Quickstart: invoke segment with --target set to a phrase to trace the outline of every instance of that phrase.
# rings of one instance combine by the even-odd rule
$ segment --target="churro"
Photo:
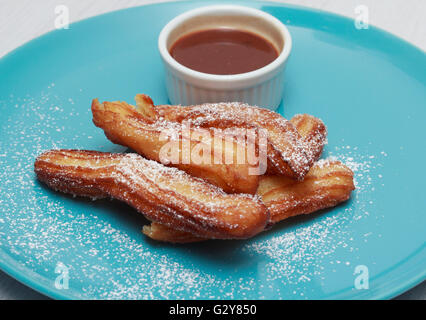
[[[259,197],[245,194],[227,194],[221,189],[175,168],[166,167],[156,162],[147,160],[136,154],[118,154],[90,151],[68,150],[51,150],[40,155],[35,162],[35,172],[39,180],[45,183],[53,189],[78,196],[90,197],[95,199],[109,197],[124,201],[146,216],[150,220],[174,229],[187,232],[198,237],[221,239],[238,239],[250,237],[263,230],[269,219],[269,213]]]

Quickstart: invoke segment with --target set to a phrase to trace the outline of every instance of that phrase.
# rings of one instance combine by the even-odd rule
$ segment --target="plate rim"
[[[21,264],[11,257],[0,248],[0,269],[8,275],[24,285],[50,298],[63,300],[66,299],[82,299],[77,295],[71,293],[74,291],[64,290],[59,290],[47,284],[28,275],[28,273],[34,273],[31,269]],[[335,13],[319,9],[298,5],[258,0],[249,2],[238,0],[235,2],[249,7],[267,5],[274,7],[287,8],[314,13],[332,18],[333,21],[339,20],[349,22],[355,21],[349,17]],[[194,3],[197,7],[206,6],[211,4],[228,3],[224,1],[213,1],[188,0],[176,2],[172,1],[157,3],[152,3],[115,10],[75,21],[70,26],[98,19],[108,15],[122,14],[124,12],[144,7],[176,5]],[[383,293],[374,294],[368,297],[368,299],[391,299],[405,292],[426,280],[426,268],[421,272],[417,273],[393,288],[385,289]],[[391,41],[394,45],[399,44],[420,52],[426,56],[426,52],[418,46],[402,38],[374,25],[369,24],[369,28],[373,29],[377,33],[388,38],[387,41]],[[52,29],[22,44],[8,52],[0,58],[0,64],[5,63],[16,54],[26,49],[27,45],[37,41],[61,30]],[[339,299],[339,293],[336,294],[326,299]],[[416,255],[421,253],[425,248],[425,243]],[[357,299],[356,294],[351,297],[344,297],[351,299]],[[96,299],[96,297],[82,297],[86,299]],[[410,261],[406,259],[403,263]]]

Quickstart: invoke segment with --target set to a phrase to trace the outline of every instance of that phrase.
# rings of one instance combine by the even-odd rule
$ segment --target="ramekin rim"
[[[212,5],[195,8],[185,12],[177,16],[168,22],[162,29],[158,38],[158,46],[160,54],[165,62],[174,70],[187,76],[192,78],[196,78],[205,81],[225,83],[240,81],[246,81],[264,77],[280,68],[288,58],[292,47],[292,41],[291,36],[286,26],[275,17],[261,10],[250,7],[225,4],[227,5]],[[251,13],[271,23],[280,30],[284,37],[284,45],[282,51],[275,60],[263,67],[249,72],[229,75],[220,75],[212,74],[196,71],[185,66],[176,61],[170,54],[167,48],[167,40],[169,35],[172,30],[184,21],[192,17],[210,12],[224,10],[240,10],[241,13]]]

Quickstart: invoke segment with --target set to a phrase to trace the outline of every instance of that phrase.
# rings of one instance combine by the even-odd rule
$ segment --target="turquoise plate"
[[[19,48],[0,60],[0,260],[2,269],[23,283],[53,298],[170,299],[363,299],[392,298],[426,278],[426,203],[424,193],[426,94],[426,56],[424,52],[397,38],[374,27],[358,30],[352,20],[323,12],[265,2],[243,2],[273,15],[289,26],[294,43],[286,74],[284,102],[279,111],[287,117],[304,112],[320,117],[328,125],[329,139],[323,157],[337,157],[354,170],[357,188],[350,201],[332,209],[282,222],[271,230],[247,241],[216,241],[187,245],[169,245],[148,240],[139,232],[146,221],[131,208],[115,201],[88,201],[53,192],[36,180],[33,171],[34,158],[44,150],[54,148],[78,148],[120,152],[125,149],[109,142],[101,131],[91,123],[90,99],[133,101],[135,93],[148,93],[156,103],[167,103],[162,65],[157,48],[157,37],[162,27],[175,16],[194,7],[218,2],[201,1],[150,5],[114,12],[71,24],[70,29],[51,32]]]

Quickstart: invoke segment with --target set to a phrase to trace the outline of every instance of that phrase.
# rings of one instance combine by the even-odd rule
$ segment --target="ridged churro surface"
[[[308,157],[301,137],[294,125],[289,121],[277,113],[266,109],[250,106],[246,104],[235,102],[207,104],[191,106],[181,106],[165,105],[155,106],[155,111],[161,116],[170,121],[178,122],[189,121],[195,125],[202,127],[226,129],[231,128],[258,128],[263,129],[267,132],[268,140],[267,150],[268,160],[268,172],[280,174],[296,179],[301,180],[308,171],[312,163]]]
[[[322,120],[311,115],[305,114],[299,114],[291,118],[290,122],[295,126],[297,130],[300,134],[306,150],[310,165],[310,166],[317,161],[320,157],[322,153],[324,147],[327,142],[327,129],[325,125]]]
[[[136,108],[124,102],[108,102],[100,103],[96,98],[92,104],[93,123],[104,130],[106,136],[113,142],[129,147],[150,160],[134,154],[115,154],[90,151],[66,150],[54,150],[43,153],[36,160],[35,171],[39,179],[54,189],[75,195],[96,198],[112,197],[126,202],[145,215],[152,223],[143,227],[143,233],[154,240],[183,243],[214,239],[248,238],[264,230],[266,226],[296,215],[307,214],[336,205],[348,199],[354,187],[352,171],[339,161],[319,160],[326,141],[327,129],[321,119],[305,114],[296,115],[289,121],[274,112],[240,103],[206,104],[188,107],[165,105],[155,106],[147,95],[136,95]],[[235,129],[254,129],[267,131],[267,167],[266,175],[253,174],[256,164],[238,161],[238,152],[248,147],[230,133]],[[211,154],[204,154],[212,160],[220,156],[221,162],[196,162],[186,159],[182,148],[186,144],[191,152],[200,146],[208,146]],[[164,147],[169,143],[179,144],[178,152],[169,151],[164,160]],[[225,161],[226,155],[232,155],[232,162]],[[217,134],[225,140],[218,140],[211,134]],[[165,167],[160,161],[178,168]],[[210,135],[210,141],[203,133],[207,131]],[[260,152],[258,143],[256,151]]]
[[[227,136],[214,135],[195,127],[189,127],[177,122],[168,121],[158,117],[152,105],[152,101],[147,96],[137,95],[138,109],[124,102],[105,102],[101,104],[97,99],[93,100],[92,107],[93,121],[95,125],[103,129],[107,138],[113,142],[130,148],[147,158],[167,165],[171,165],[185,171],[194,176],[202,178],[230,193],[245,193],[254,194],[258,186],[259,176],[251,172],[257,171],[258,163],[238,160],[238,153],[247,154],[246,146],[233,139],[229,140]]]
[[[308,214],[318,210],[334,206],[349,199],[351,192],[355,189],[353,181],[353,172],[347,167],[338,161],[319,160],[311,169],[303,181],[295,181],[286,177],[278,176],[265,176],[261,179],[257,193],[271,212],[271,222],[275,223],[292,216],[303,214]]]
[[[51,150],[40,155],[35,162],[35,172],[38,178],[53,189],[74,195],[95,198],[111,197],[125,202],[132,206],[151,220],[175,229],[188,232],[199,237],[223,239],[242,238],[248,238],[263,230],[269,219],[269,212],[258,197],[245,194],[226,194],[223,190],[208,183],[201,179],[193,177],[175,168],[166,167],[156,162],[147,160],[137,154],[115,154],[91,151],[67,150]]]
[[[262,176],[257,194],[261,197],[271,214],[271,223],[276,223],[293,216],[312,213],[316,211],[334,206],[349,199],[351,193],[354,189],[353,174],[350,169],[338,161],[321,160],[315,163],[303,181],[296,181],[286,177],[278,176]],[[144,233],[148,236],[156,240],[168,242],[183,243],[201,241],[206,240],[189,233],[176,231],[168,227],[155,224],[150,227],[148,226],[144,227]]]
[[[338,161],[320,160],[310,170],[303,181],[297,181],[278,175],[270,175],[261,177],[260,183],[257,192],[271,212],[271,222],[276,223],[292,216],[312,213],[318,210],[334,206],[348,199],[354,187],[353,174],[350,169]],[[320,157],[326,141],[327,130],[323,122],[319,119],[307,114],[301,114],[295,116],[290,120],[298,130],[306,147],[310,161],[315,161]],[[147,236],[160,241],[180,243],[202,241],[206,239],[196,237],[188,233],[176,231],[165,226],[157,224],[144,227],[144,232]]]

